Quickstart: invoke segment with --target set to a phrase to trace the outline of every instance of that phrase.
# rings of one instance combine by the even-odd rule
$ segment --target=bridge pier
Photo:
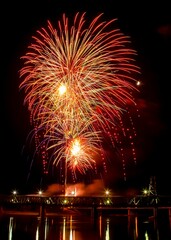
[[[138,239],[138,222],[137,213],[135,209],[132,209],[128,208],[128,214],[127,212],[128,218],[128,231],[131,237],[132,238],[136,240]]]
[[[135,210],[133,210],[129,208],[128,209],[128,228],[130,228],[134,219],[136,215]]]
[[[154,226],[155,231],[157,228],[157,222],[158,212],[158,208],[156,207],[153,208],[153,212]]]
[[[92,212],[90,212],[93,225],[94,229],[96,229],[98,225],[98,220],[99,214],[100,216],[99,210],[96,205],[94,205],[90,208],[92,209],[90,211]]]
[[[46,216],[46,210],[44,204],[42,203],[39,208],[39,216],[41,221],[44,221]]]
[[[98,211],[96,206],[93,206],[91,211],[91,215],[94,219],[98,217]]]

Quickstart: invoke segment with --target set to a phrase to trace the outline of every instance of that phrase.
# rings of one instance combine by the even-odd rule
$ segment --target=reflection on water
[[[12,236],[13,224],[13,217],[10,217],[9,222],[9,234],[8,239],[11,240],[12,240]]]
[[[131,218],[127,216],[101,215],[94,219],[90,216],[86,216],[79,214],[81,215],[68,215],[64,216],[48,217],[43,220],[39,218],[35,217],[26,216],[14,217],[4,216],[0,218],[0,239],[3,240],[71,240],[119,240],[123,239],[138,240],[169,240],[171,239],[169,223],[168,219],[165,217],[158,221],[156,229],[156,223],[152,220],[147,220],[143,217],[137,216],[131,217]]]

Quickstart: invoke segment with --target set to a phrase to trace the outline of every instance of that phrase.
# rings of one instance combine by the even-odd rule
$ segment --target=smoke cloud
[[[102,180],[95,180],[90,184],[79,183],[75,184],[68,184],[66,188],[66,195],[84,196],[99,196],[104,194],[104,184]],[[44,194],[51,195],[56,195],[61,194],[64,188],[64,186],[59,184],[50,184]]]

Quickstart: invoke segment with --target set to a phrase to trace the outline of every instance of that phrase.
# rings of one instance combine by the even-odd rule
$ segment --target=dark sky
[[[54,0],[38,1],[14,1],[6,1],[1,8],[1,52],[0,56],[1,62],[2,103],[1,122],[2,135],[1,144],[0,192],[9,192],[13,188],[23,188],[26,183],[26,177],[28,173],[29,159],[26,152],[23,157],[22,152],[28,134],[30,129],[29,122],[29,116],[26,108],[23,104],[24,96],[19,91],[19,84],[20,82],[18,70],[22,67],[20,57],[25,54],[27,46],[31,43],[31,37],[40,28],[46,26],[47,20],[56,21],[61,20],[62,12],[73,18],[76,12],[87,12],[87,16],[90,20],[103,11],[105,20],[117,18],[117,24],[123,33],[130,36],[134,49],[138,52],[137,63],[141,68],[141,74],[140,79],[142,83],[137,101],[140,109],[141,119],[137,130],[139,138],[138,152],[139,156],[137,169],[130,177],[128,172],[128,186],[136,185],[143,186],[148,185],[150,176],[156,176],[157,184],[160,193],[165,194],[171,194],[170,146],[171,142],[170,138],[171,130],[170,124],[171,106],[170,82],[171,78],[171,19],[170,8],[167,2],[161,1],[155,4],[138,1],[127,4],[110,0],[100,1],[87,0],[77,1]]]

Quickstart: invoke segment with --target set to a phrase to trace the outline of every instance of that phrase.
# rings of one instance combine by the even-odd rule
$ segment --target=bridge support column
[[[41,221],[43,221],[45,218],[45,214],[46,216],[45,211],[46,211],[45,208],[44,204],[41,204],[39,210],[39,216]]]
[[[97,224],[98,215],[98,211],[96,206],[93,206],[91,210],[91,217],[93,218],[93,222],[95,228]]]
[[[98,217],[98,211],[96,206],[93,206],[91,210],[91,215],[94,219]]]
[[[130,229],[132,225],[133,220],[135,216],[135,215],[132,209],[128,208],[128,229]]]
[[[128,208],[128,232],[131,237],[132,238],[136,240],[138,239],[138,219],[136,209],[135,210],[133,209]]]
[[[157,207],[154,207],[153,210],[154,226],[155,231],[157,228],[157,223],[158,211]]]

